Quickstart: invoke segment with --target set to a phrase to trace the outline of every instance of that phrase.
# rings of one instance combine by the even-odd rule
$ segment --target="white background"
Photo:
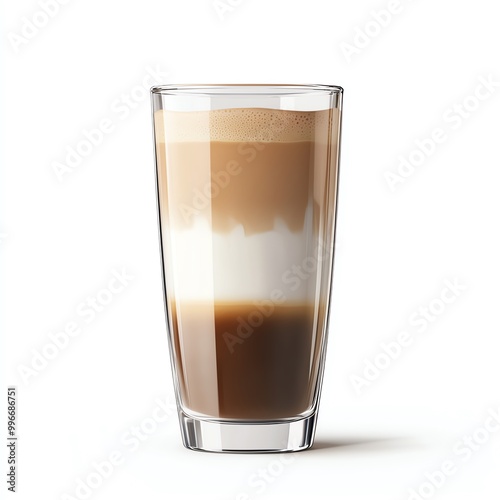
[[[245,0],[219,15],[211,0],[69,1],[41,28],[22,29],[41,9],[35,0],[4,2],[2,17],[3,96],[2,101],[3,138],[1,238],[3,366],[2,435],[6,435],[6,386],[18,386],[18,498],[24,500],[84,498],[85,488],[76,491],[79,479],[93,483],[88,498],[97,499],[262,499],[317,498],[408,499],[412,488],[428,499],[499,499],[500,432],[479,430],[500,405],[499,324],[499,168],[500,88],[497,84],[481,102],[472,98],[481,78],[500,83],[498,11],[493,1],[404,0],[383,28],[372,14],[388,8],[389,1]],[[286,457],[286,465],[277,455],[220,455],[191,452],[182,448],[176,415],[156,425],[158,399],[172,401],[172,387],[163,312],[156,220],[149,96],[140,87],[149,67],[159,73],[157,83],[272,82],[341,84],[345,89],[340,198],[329,351],[315,449]],[[430,138],[435,128],[441,128],[447,138],[391,191],[385,173],[397,171],[399,155],[408,158],[418,141]],[[358,392],[351,376],[363,376],[366,359],[372,361],[382,352],[380,343],[392,341],[405,330],[414,341]],[[58,179],[53,167],[105,118],[112,129],[78,165]],[[134,277],[93,319],[77,313],[79,305],[105,288],[114,270]],[[33,358],[51,343],[49,335],[62,331],[72,321],[82,330],[44,366],[22,378],[19,367],[32,367]],[[440,488],[425,486],[426,474],[438,470],[447,459],[455,469]],[[465,287],[453,303],[443,306],[438,300],[447,278]],[[408,318],[432,302],[437,314],[419,330]],[[96,475],[93,463],[107,461],[112,454],[122,460],[105,479]],[[130,437],[134,425],[148,430],[137,449]],[[464,100],[469,109],[467,118],[453,119]],[[456,443],[473,434],[473,452]],[[4,448],[0,470],[5,479],[7,456]],[[356,41],[356,52],[347,57],[344,50]],[[2,479],[1,498],[12,497]]]

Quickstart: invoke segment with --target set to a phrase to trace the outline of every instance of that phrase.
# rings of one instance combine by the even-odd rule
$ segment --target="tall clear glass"
[[[338,179],[342,89],[336,86],[312,85],[166,85],[152,88],[160,237],[167,324],[174,381],[184,446],[198,450],[234,452],[280,452],[306,449],[313,443],[325,356],[332,271]]]

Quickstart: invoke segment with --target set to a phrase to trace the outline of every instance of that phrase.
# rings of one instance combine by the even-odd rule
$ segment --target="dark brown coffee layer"
[[[247,419],[267,419],[293,417],[305,411],[310,407],[312,397],[311,382],[314,378],[314,353],[317,349],[314,333],[314,312],[312,306],[302,305],[287,306],[279,305],[267,310],[252,304],[226,304],[210,306],[193,304],[182,308],[182,321],[179,329],[179,319],[175,309],[172,316],[174,344],[181,375],[180,386],[185,403],[190,411],[224,418]]]

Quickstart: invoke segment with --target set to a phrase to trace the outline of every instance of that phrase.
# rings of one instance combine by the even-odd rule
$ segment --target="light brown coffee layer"
[[[266,109],[228,109],[205,112],[176,112],[160,111],[156,113],[157,161],[159,175],[161,201],[168,210],[170,226],[179,229],[191,228],[196,221],[204,220],[216,232],[228,232],[241,224],[246,235],[270,231],[281,223],[287,226],[290,231],[297,232],[303,229],[307,210],[311,211],[315,226],[326,195],[325,181],[331,158],[336,158],[337,139],[336,124],[336,110],[301,112]]]
[[[174,187],[168,191],[171,220],[176,227],[190,227],[200,217],[208,221],[215,232],[228,232],[241,223],[246,235],[272,230],[278,218],[294,233],[302,229],[308,203],[313,202],[315,146],[312,142],[272,143],[258,146],[235,142],[221,142],[201,143],[178,142],[169,144],[165,154],[167,164],[172,165],[167,181]]]

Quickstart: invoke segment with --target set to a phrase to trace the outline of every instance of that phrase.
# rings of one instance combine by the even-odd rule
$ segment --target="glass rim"
[[[169,95],[176,96],[189,96],[210,97],[225,96],[229,95],[234,96],[251,96],[253,95],[262,97],[269,96],[277,97],[282,96],[286,96],[290,97],[311,94],[329,94],[342,95],[344,89],[336,85],[312,84],[166,84],[164,85],[156,85],[150,88],[151,94]]]

